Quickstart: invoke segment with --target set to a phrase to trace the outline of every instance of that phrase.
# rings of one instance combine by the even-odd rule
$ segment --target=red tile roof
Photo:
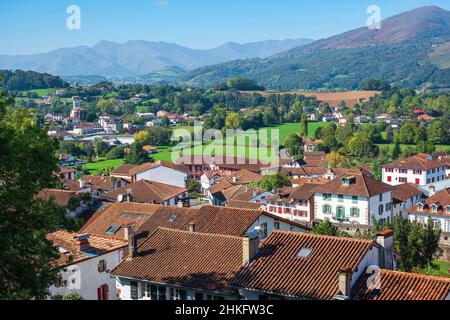
[[[443,166],[443,164],[439,161],[437,161],[429,160],[422,156],[418,155],[410,157],[384,165],[380,166],[383,167],[405,169],[409,169],[426,170],[438,168]]]
[[[338,282],[339,272],[343,269],[349,269],[355,271],[367,252],[377,245],[374,241],[351,239],[281,231],[274,231],[264,242],[259,253],[249,265],[241,269],[231,284],[235,287],[281,295],[299,297],[307,299],[332,299],[339,293]],[[299,257],[298,254],[301,249],[312,249],[307,257]]]
[[[163,204],[167,201],[178,196],[187,192],[187,189],[174,186],[153,181],[141,180],[112,191],[102,196],[109,199],[117,200],[119,195],[126,194],[127,190],[131,190],[131,194],[133,201],[137,202],[155,204]]]
[[[42,200],[46,200],[53,199],[54,203],[59,206],[63,207],[67,207],[71,198],[77,195],[76,192],[72,191],[55,189],[43,189],[37,194],[36,199]]]
[[[434,195],[420,202],[411,208],[407,209],[407,211],[413,214],[415,213],[420,214],[426,214],[443,215],[450,216],[450,188],[442,190]],[[437,206],[437,211],[433,211],[432,208],[433,204]],[[423,204],[423,209],[421,209],[421,204]]]
[[[116,175],[123,176],[131,176],[130,171],[132,169],[136,167],[135,165],[129,165],[125,164],[118,167],[114,170],[111,173],[112,176]]]
[[[333,180],[326,184],[318,186],[315,192],[343,195],[348,195],[366,197],[370,197],[387,192],[394,190],[390,185],[377,181],[374,179],[361,174],[351,175],[341,176]],[[355,181],[349,185],[344,185],[342,181],[344,179],[350,179],[351,177]]]
[[[420,190],[418,189],[416,185],[408,183],[407,183],[396,186],[394,186],[393,197],[394,202],[404,202],[411,198],[418,196],[422,194]]]
[[[364,273],[352,290],[352,299],[359,300],[444,300],[450,295],[450,279],[423,275],[386,270],[380,270],[380,288],[372,290],[366,285],[370,274]]]
[[[124,260],[110,273],[114,276],[145,280],[153,282],[192,288],[225,294],[231,294],[235,293],[229,286],[230,281],[243,263],[243,238],[213,234],[207,234],[159,228],[138,247],[137,254],[131,261]]]
[[[60,253],[59,258],[55,261],[52,262],[59,266],[65,266],[80,262],[91,258],[93,254],[100,255],[123,248],[127,247],[127,241],[123,240],[117,240],[96,235],[90,235],[88,238],[88,245],[84,249],[80,247],[78,240],[75,238],[81,235],[80,233],[74,233],[62,230],[51,233],[47,237],[47,239],[53,242],[54,246],[59,247],[67,251],[66,253]]]
[[[161,161],[163,160],[152,163],[146,163],[139,166],[133,168],[129,170],[129,174],[131,175],[135,175],[157,167],[163,166],[178,171],[188,174],[190,173],[190,171],[188,167],[184,165],[176,164],[171,162],[163,161]]]

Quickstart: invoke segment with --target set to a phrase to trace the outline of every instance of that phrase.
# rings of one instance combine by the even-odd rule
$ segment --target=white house
[[[408,210],[409,220],[416,220],[422,223],[427,223],[431,219],[435,228],[440,228],[444,232],[450,232],[450,188],[447,188],[433,195],[426,199],[421,201],[417,204]]]
[[[315,184],[305,184],[301,186],[292,188],[293,187],[279,189],[275,195],[266,199],[266,210],[275,215],[292,221],[305,222],[310,222],[314,221],[314,190],[319,186]]]
[[[405,220],[408,216],[408,212],[406,211],[417,203],[422,200],[422,192],[414,185],[408,183],[406,184],[402,184],[394,187],[393,194],[393,217],[403,217]]]
[[[77,293],[86,300],[116,300],[115,287],[115,279],[111,278],[109,271],[118,265],[123,258],[125,250],[127,246],[128,241],[109,238],[95,235],[70,233],[66,231],[57,231],[48,235],[48,239],[53,242],[59,251],[59,259],[55,262],[61,269],[59,276],[58,283],[49,288],[50,298],[59,295],[65,296],[70,294]]]
[[[362,174],[355,174],[341,176],[315,189],[314,200],[314,216],[316,220],[329,220],[334,223],[342,223],[362,225],[373,225],[372,217],[378,221],[389,221],[392,217],[392,194],[393,188],[386,184],[375,180]]]
[[[124,165],[117,168],[111,174],[111,176],[124,179],[130,182],[133,182],[143,180],[153,181],[183,188],[187,187],[187,181],[190,176],[189,168],[183,165],[180,165],[164,161],[160,161],[153,163],[146,163],[139,166]]]
[[[433,161],[430,155],[420,154],[415,156],[414,156],[387,164],[382,166],[382,180],[383,182],[393,186],[405,183],[412,183],[421,186],[440,181],[446,179],[445,170],[445,164],[440,161]]]

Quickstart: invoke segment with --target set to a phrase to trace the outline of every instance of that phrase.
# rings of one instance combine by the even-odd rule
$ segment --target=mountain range
[[[288,50],[269,57],[234,61],[212,66],[208,66],[191,71],[182,76],[180,81],[189,85],[207,86],[224,81],[229,77],[245,76],[253,79],[259,84],[271,89],[356,89],[364,79],[380,79],[399,86],[450,88],[450,12],[435,6],[429,6],[412,10],[383,20],[381,24],[381,29],[371,30],[367,27],[360,28],[306,45]]]
[[[313,42],[309,39],[288,39],[286,40],[272,40],[241,44],[229,42],[212,49],[201,50],[191,49],[177,44],[162,42],[153,42],[137,40],[121,44],[109,41],[101,41],[92,47],[84,46],[58,49],[47,53],[28,55],[0,55],[0,69],[14,70],[19,69],[50,73],[55,75],[73,77],[73,76],[88,75],[105,76],[111,78],[120,78],[140,76],[154,77],[155,73],[160,76],[167,73],[167,68],[175,69],[178,77],[185,70],[191,70],[199,67],[221,63],[228,61],[258,57],[263,58],[286,50]]]

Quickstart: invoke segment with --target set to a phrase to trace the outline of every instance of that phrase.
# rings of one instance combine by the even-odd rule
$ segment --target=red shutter
[[[105,284],[102,286],[103,296],[103,300],[110,300],[108,299],[109,297],[109,288],[107,284]]]
[[[99,287],[97,290],[98,300],[102,300],[102,287]]]

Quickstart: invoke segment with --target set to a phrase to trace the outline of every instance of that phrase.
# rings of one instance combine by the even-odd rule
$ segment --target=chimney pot
[[[428,196],[430,197],[434,195],[435,195],[436,191],[436,189],[434,185],[430,185],[429,188],[429,192]]]
[[[196,227],[195,223],[190,223],[189,226],[189,232],[193,232],[192,233],[196,232]]]
[[[242,239],[243,243],[243,265],[245,265],[249,263],[255,256],[259,251],[259,237],[255,236],[257,237],[243,237]]]
[[[126,232],[128,236],[128,256],[127,260],[132,260],[137,254],[136,241],[134,233],[134,229],[132,225],[126,227],[127,231]]]
[[[392,270],[394,269],[393,244],[393,239],[394,241],[393,235],[394,235],[392,230],[386,230],[377,234],[376,241],[382,248],[379,255],[380,259],[379,267],[385,269]]]
[[[351,290],[352,270],[350,269],[339,270],[339,290],[344,299],[349,299],[351,295]]]

